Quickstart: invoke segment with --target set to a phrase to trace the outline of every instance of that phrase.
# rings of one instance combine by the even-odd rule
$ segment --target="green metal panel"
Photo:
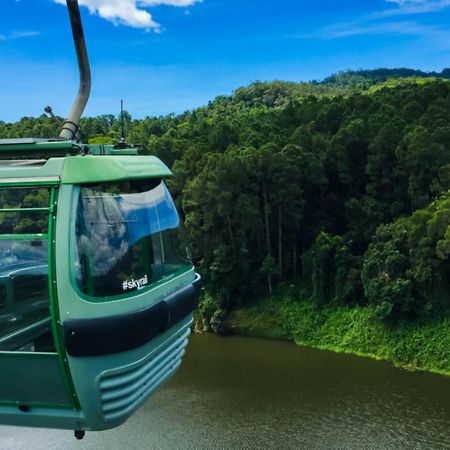
[[[49,210],[49,208],[41,208],[38,207],[34,208],[8,208],[0,209],[0,213],[5,213],[24,212],[48,212]]]
[[[71,430],[77,430],[81,429],[88,430],[84,416],[82,411],[74,411],[70,408],[54,407],[50,408],[43,405],[35,404],[31,405],[29,411],[25,413],[19,410],[16,405],[11,404],[7,405],[0,405],[0,423],[3,425],[16,425],[32,427],[55,428]]]
[[[134,148],[117,148],[113,145],[92,144],[88,145],[89,150],[89,154],[94,155],[139,155],[138,149]]]
[[[109,154],[114,155],[137,155],[139,154],[137,149],[111,149],[109,153]]]
[[[35,178],[6,178],[0,179],[0,188],[13,187],[43,187],[57,185],[61,183],[59,177],[37,177]],[[7,173],[10,177],[16,175],[16,168],[10,170],[13,172]],[[2,172],[1,168],[0,172]]]
[[[60,368],[60,372],[63,376],[65,384],[66,391],[70,399],[71,406],[75,409],[79,409],[79,405],[67,361],[62,334],[62,330],[59,313],[56,280],[56,227],[55,227],[57,203],[58,191],[52,188],[50,196],[49,231],[48,232],[49,236],[48,245],[48,255],[49,268],[48,266],[49,280],[50,310],[52,321],[52,328],[56,351],[59,357]]]
[[[72,141],[55,141],[53,142],[43,142],[23,143],[1,144],[0,147],[0,155],[6,153],[8,154],[12,152],[18,156],[25,156],[29,153],[44,153],[57,151],[61,151],[61,156],[65,155],[65,153],[73,151],[74,146]]]
[[[38,233],[34,234],[0,234],[0,240],[21,240],[30,240],[37,239],[35,240],[42,239],[47,239],[49,235],[45,234],[41,234]]]
[[[78,156],[55,157],[49,159],[41,164],[23,165],[12,166],[0,164],[0,187],[21,186],[49,186],[58,185],[61,179],[64,184],[79,184],[115,181],[121,181],[129,179],[144,179],[168,177],[172,175],[168,167],[157,158],[153,156],[124,155],[124,150],[117,150],[113,149],[109,151],[115,154]],[[135,149],[125,149],[125,152],[136,153]]]
[[[29,405],[34,403],[41,404],[65,406],[71,405],[71,401],[67,394],[64,381],[61,375],[59,364],[58,355],[42,353],[35,354],[22,352],[18,353],[0,352],[1,363],[0,380],[0,402],[3,402]]]
[[[171,176],[172,174],[168,167],[157,158],[152,156],[113,156],[109,155],[101,156],[92,156],[80,156],[66,157],[62,179],[62,183],[67,184],[78,184],[95,183],[113,181],[120,181],[130,179],[142,179],[159,178]]]
[[[13,166],[0,164],[0,187],[11,186],[49,186],[59,184],[64,165],[65,158],[61,157],[55,157],[44,162],[40,165],[38,164]]]
[[[130,299],[128,298],[136,296],[136,291],[130,291],[132,292],[111,296],[97,297],[91,296],[80,291],[79,287],[77,286],[73,271],[72,267],[71,279],[73,288],[77,295],[81,298],[87,301],[94,303],[102,303]],[[139,289],[139,293],[143,294],[149,291],[152,291],[156,288],[163,285],[167,285],[170,281],[175,280],[181,276],[185,275],[187,273],[191,274],[194,269],[193,265],[186,265],[177,271],[171,274],[170,277],[164,278]]]

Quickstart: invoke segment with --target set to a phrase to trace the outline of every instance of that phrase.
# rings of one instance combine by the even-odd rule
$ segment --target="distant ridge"
[[[432,71],[428,72],[413,69],[403,68],[388,69],[384,68],[369,70],[350,70],[338,72],[317,83],[320,84],[338,86],[342,87],[367,85],[383,82],[393,78],[406,78],[410,77],[431,78],[437,78],[450,79],[450,68],[446,68],[439,72]]]
[[[437,80],[450,80],[450,68],[446,68],[439,72],[427,72],[419,70],[404,68],[389,69],[385,68],[370,70],[351,70],[339,72],[331,75],[321,81],[297,82],[276,80],[272,81],[257,81],[248,86],[237,88],[230,97],[224,96],[218,97],[209,104],[213,105],[217,102],[229,102],[244,105],[251,108],[261,106],[270,107],[286,107],[292,100],[304,98],[309,96],[324,97],[347,96],[364,92],[371,94],[384,87],[391,88],[404,84],[413,83],[423,84]]]

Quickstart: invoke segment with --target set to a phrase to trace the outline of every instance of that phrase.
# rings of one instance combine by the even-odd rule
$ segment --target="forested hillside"
[[[129,142],[142,145],[145,152],[156,154],[173,169],[174,177],[169,183],[184,216],[195,261],[204,278],[207,293],[201,310],[208,319],[252,302],[255,298],[270,295],[276,290],[305,299],[318,307],[370,306],[381,323],[392,324],[420,319],[437,320],[447,316],[450,309],[450,86],[448,69],[439,74],[354,72],[339,74],[320,83],[258,83],[236,90],[230,97],[219,97],[206,106],[180,115],[133,120],[126,114],[126,130]],[[35,119],[25,118],[15,124],[0,123],[0,137],[55,136],[57,128],[47,117]],[[120,125],[114,115],[83,119],[82,130],[91,142],[110,142],[118,139]],[[417,75],[421,78],[399,79],[399,75]]]

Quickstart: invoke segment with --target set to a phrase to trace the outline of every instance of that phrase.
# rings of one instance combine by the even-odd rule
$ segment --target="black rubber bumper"
[[[143,345],[183,319],[197,308],[201,285],[201,277],[197,274],[193,283],[168,296],[167,298],[148,308],[125,314],[98,318],[66,320],[63,324],[66,351],[71,356],[79,357],[107,355],[131,350]]]

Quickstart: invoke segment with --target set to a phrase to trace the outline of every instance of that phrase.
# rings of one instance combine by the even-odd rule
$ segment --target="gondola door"
[[[55,262],[55,229],[58,188],[58,180],[45,180],[9,183],[6,181],[0,182],[0,418],[3,423],[15,423],[17,418],[7,416],[12,413],[33,415],[33,411],[39,408],[64,408],[77,409],[76,399],[71,388],[70,377],[66,367],[58,331],[59,324],[56,291]]]

